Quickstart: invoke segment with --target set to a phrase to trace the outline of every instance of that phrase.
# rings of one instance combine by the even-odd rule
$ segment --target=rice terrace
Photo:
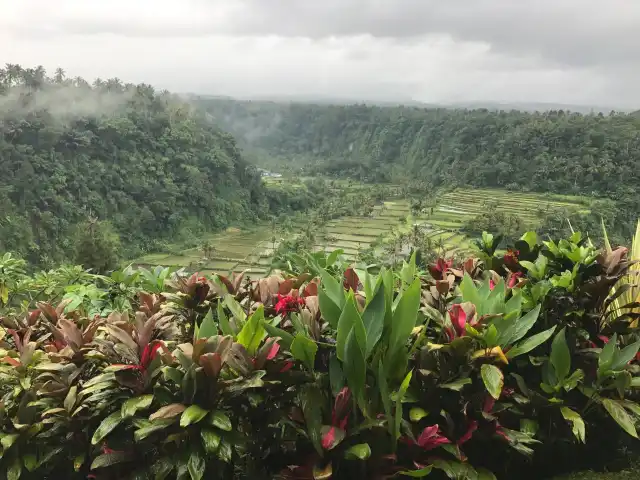
[[[421,198],[393,197],[377,203],[369,215],[348,215],[329,221],[314,239],[313,250],[329,252],[340,249],[347,261],[358,262],[363,251],[372,248],[380,255],[386,246],[391,248],[399,235],[408,233],[413,228],[418,228],[424,232],[432,247],[449,256],[456,254],[463,255],[470,251],[469,237],[463,231],[465,224],[488,210],[505,212],[518,217],[528,228],[535,228],[543,216],[556,209],[588,213],[589,198],[575,196],[516,192],[496,189],[457,189],[442,194],[433,205],[416,209],[411,207]],[[135,260],[133,264],[148,267],[161,266],[179,268],[199,269],[203,273],[216,273],[227,274],[245,272],[250,278],[258,278],[268,274],[274,252],[281,239],[267,223],[246,227],[230,227],[225,231],[209,235],[203,240],[214,248],[211,256],[203,259],[203,248],[197,247],[180,250],[179,245],[170,253],[152,253]],[[341,187],[356,192],[375,187],[357,183],[347,186],[345,181]],[[305,188],[302,183],[283,178],[268,178],[265,183],[272,184],[287,181],[300,188]],[[407,254],[409,249],[397,244],[397,255]]]

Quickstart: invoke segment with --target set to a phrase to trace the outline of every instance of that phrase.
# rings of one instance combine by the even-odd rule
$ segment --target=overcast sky
[[[485,101],[522,102],[551,102],[640,108],[640,0],[0,0],[0,63],[41,64],[51,70],[60,65],[70,74],[88,78],[117,76],[126,81],[145,82],[174,91],[238,96],[305,95],[378,99],[413,99],[428,102]]]

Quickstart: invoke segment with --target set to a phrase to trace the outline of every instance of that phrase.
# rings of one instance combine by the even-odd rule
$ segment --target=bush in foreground
[[[536,478],[565,469],[608,463],[621,444],[636,449],[640,381],[637,305],[611,305],[624,294],[629,265],[624,248],[601,253],[577,233],[568,239],[540,243],[530,232],[503,255],[496,255],[498,240],[486,234],[479,243],[479,257],[457,265],[442,258],[426,272],[419,272],[413,259],[396,270],[369,271],[342,264],[339,254],[299,256],[295,273],[278,274],[253,282],[239,278],[187,276],[159,268],[154,271],[128,269],[105,278],[70,267],[26,277],[19,261],[5,255],[0,283],[4,325],[0,356],[1,471],[8,479],[27,478],[214,478],[299,479],[420,477],[461,479]]]

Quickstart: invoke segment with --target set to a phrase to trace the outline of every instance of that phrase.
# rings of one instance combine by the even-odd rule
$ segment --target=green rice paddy
[[[470,250],[470,240],[459,231],[463,225],[489,208],[518,215],[527,226],[534,226],[539,222],[540,212],[557,208],[566,208],[584,211],[588,209],[584,198],[544,194],[521,193],[502,190],[478,189],[459,189],[440,196],[438,205],[411,216],[411,199],[393,199],[376,206],[370,216],[348,216],[330,221],[316,238],[314,251],[342,249],[347,260],[355,261],[363,250],[367,249],[375,242],[379,244],[387,242],[397,234],[418,225],[437,248],[445,251],[448,256]],[[135,264],[149,266],[161,265],[186,268],[206,273],[215,272],[225,274],[247,270],[250,277],[261,277],[268,273],[274,246],[271,228],[264,224],[252,228],[232,229],[212,235],[206,238],[215,249],[210,258],[204,260],[201,248],[186,249],[178,254],[160,253],[147,255],[137,260]],[[345,181],[343,188],[368,188],[361,184],[348,186]],[[282,180],[269,179],[273,184]]]

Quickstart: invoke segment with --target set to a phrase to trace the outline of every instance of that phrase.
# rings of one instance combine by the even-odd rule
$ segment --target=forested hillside
[[[342,175],[347,174],[369,181],[393,181],[421,177],[437,184],[457,184],[487,187],[502,187],[563,193],[623,196],[635,191],[640,179],[640,115],[618,113],[587,115],[561,111],[534,113],[510,111],[428,109],[409,107],[382,107],[361,105],[337,106],[259,102],[242,102],[225,99],[205,99],[200,100],[221,124],[243,139],[246,144],[264,156],[308,166],[310,170]]]
[[[97,80],[91,85],[81,78],[67,78],[60,68],[49,78],[42,67],[32,69],[9,64],[0,73],[0,237],[0,251],[13,251],[40,265],[54,264],[63,260],[87,261],[81,256],[95,254],[109,262],[115,250],[131,255],[157,247],[161,239],[225,226],[236,220],[251,220],[264,213],[270,205],[256,169],[243,160],[232,136],[219,130],[208,116],[167,92],[157,92],[149,85],[124,84],[119,79]]]

